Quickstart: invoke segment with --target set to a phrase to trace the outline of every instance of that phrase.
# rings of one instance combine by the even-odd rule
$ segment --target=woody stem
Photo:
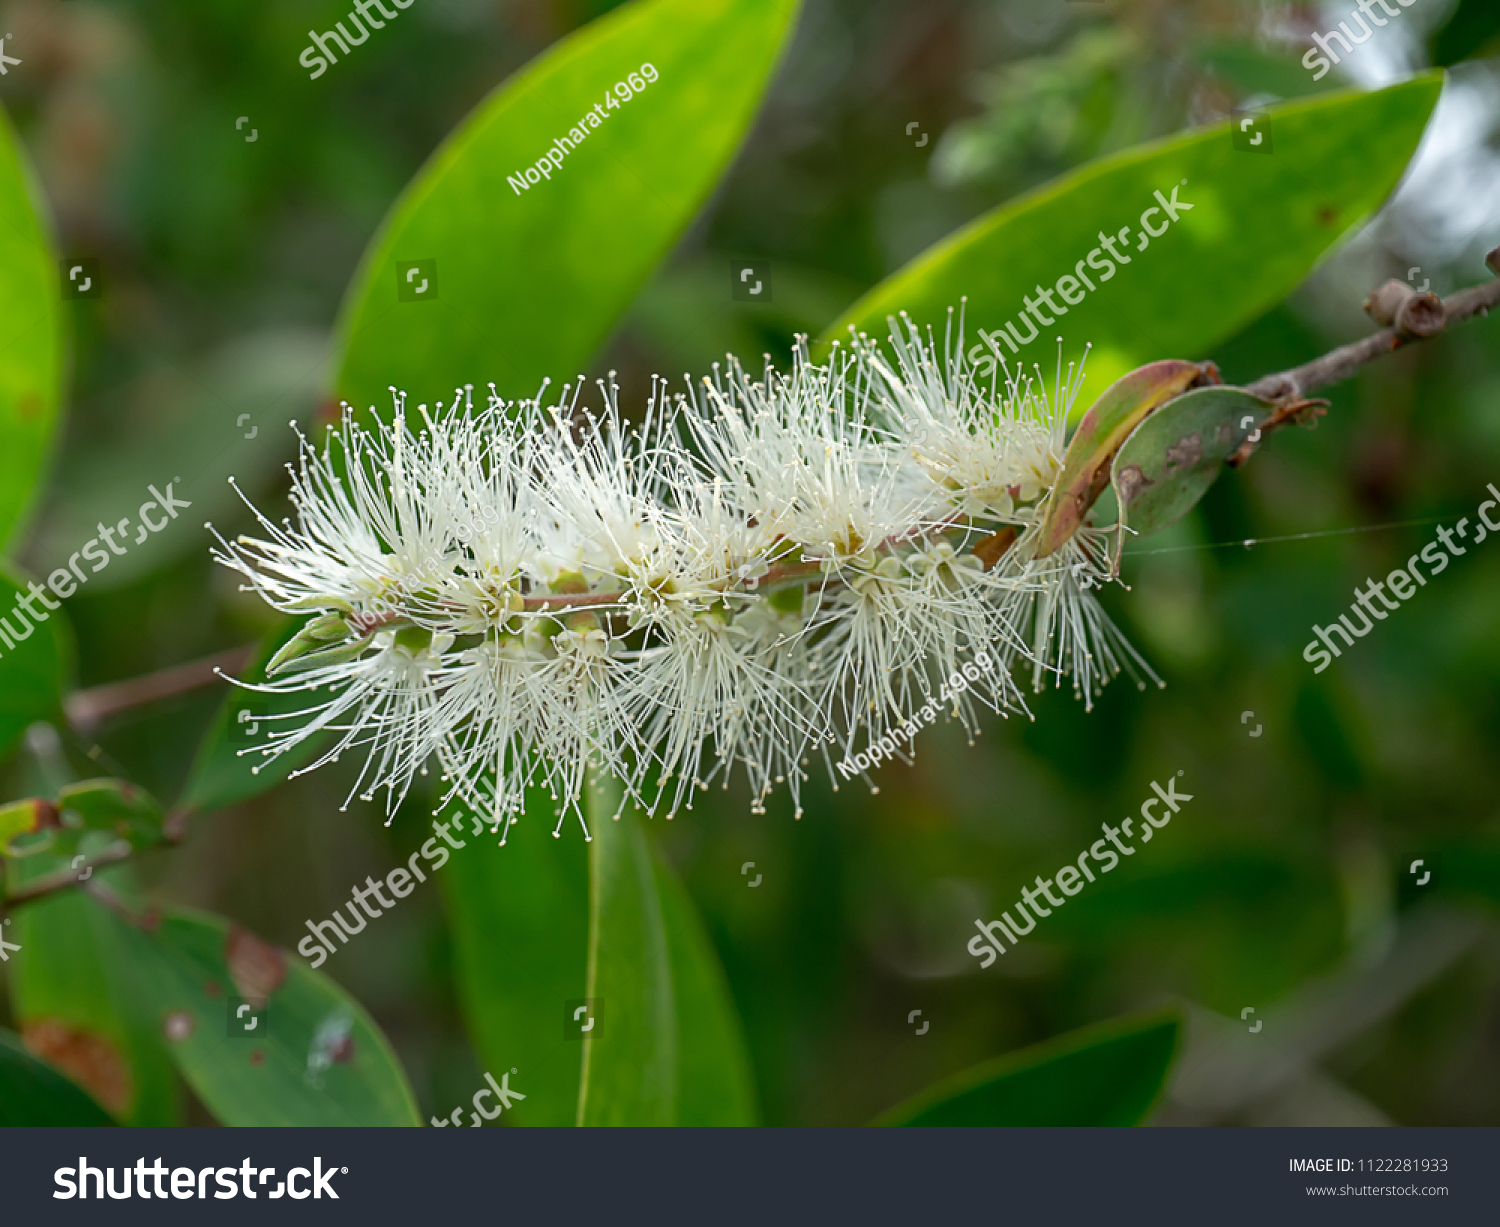
[[[1348,379],[1365,365],[1405,346],[1441,334],[1449,326],[1476,316],[1486,316],[1490,310],[1500,304],[1500,247],[1487,253],[1486,264],[1496,276],[1496,280],[1459,291],[1433,307],[1431,324],[1419,331],[1405,326],[1400,316],[1392,326],[1353,343],[1342,346],[1303,365],[1258,379],[1245,389],[1252,394],[1274,402],[1299,400],[1312,392]]]

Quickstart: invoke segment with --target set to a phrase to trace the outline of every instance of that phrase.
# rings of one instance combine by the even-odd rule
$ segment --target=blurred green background
[[[1429,518],[1468,515],[1500,475],[1500,320],[1489,319],[1387,360],[1340,388],[1317,431],[1284,432],[1171,532],[1134,543],[1110,610],[1169,685],[1146,693],[1118,681],[1090,715],[1065,692],[1039,696],[1034,719],[992,720],[973,747],[952,727],[924,732],[915,766],[880,769],[878,794],[816,783],[799,823],[783,796],[757,817],[742,791],[715,794],[659,834],[709,926],[747,1030],[764,1121],[781,1124],[858,1123],[961,1067],[1090,1022],[1172,1001],[1189,1003],[1188,1043],[1158,1120],[1177,1122],[1500,1124],[1500,856],[1500,553],[1475,551],[1319,677],[1300,658],[1311,624],[1333,620],[1368,576],[1383,576],[1433,537]],[[380,218],[434,147],[489,90],[555,40],[613,6],[584,0],[422,0],[314,84],[296,61],[309,26],[325,30],[349,8],[342,0],[13,0],[2,8],[8,53],[24,60],[0,85],[52,207],[61,252],[100,259],[105,297],[68,305],[74,346],[66,431],[19,558],[43,574],[148,484],[180,473],[195,503],[187,522],[133,550],[66,604],[83,687],[126,679],[258,639],[268,611],[209,560],[206,518],[228,534],[251,524],[225,480],[231,473],[261,506],[279,508],[295,439],[285,422],[326,418],[327,351],[338,302]],[[1092,157],[1310,89],[1387,82],[1429,63],[1454,66],[1449,87],[1414,171],[1391,205],[1293,296],[1217,353],[1159,356],[1218,360],[1228,381],[1249,380],[1369,331],[1358,302],[1389,275],[1447,291],[1483,278],[1482,252],[1500,242],[1500,21],[1492,0],[1425,0],[1319,85],[1298,64],[1308,31],[1329,29],[1349,6],[1244,3],[812,0],[742,156],[589,372],[619,371],[624,403],[642,403],[652,373],[704,372],[722,353],[786,355],[794,332],[818,333],[862,292],[967,219]],[[426,804],[415,797],[387,830],[373,805],[340,810],[354,769],[336,766],[200,823],[186,846],[143,861],[151,897],[219,911],[289,949],[361,881],[405,859],[427,834]],[[325,966],[386,1028],[427,1116],[467,1097],[481,1074],[461,1025],[439,895],[425,888]],[[985,973],[964,950],[973,924],[1070,859],[1177,769],[1196,799],[1129,870],[1093,887]],[[71,752],[170,797],[222,692],[212,687],[65,733]],[[728,264],[743,256],[772,262],[773,302],[733,302]],[[9,766],[6,797],[25,794],[35,766],[22,756]],[[1436,896],[1406,871],[1416,857],[1441,866]],[[1378,531],[1265,541],[1374,524]]]

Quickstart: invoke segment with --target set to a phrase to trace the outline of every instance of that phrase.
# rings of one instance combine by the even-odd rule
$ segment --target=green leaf
[[[0,807],[0,855],[23,856],[35,851],[50,851],[54,837],[52,833],[60,827],[60,816],[55,805],[46,799],[33,797],[11,802]]]
[[[496,1074],[516,1067],[518,1087],[528,1096],[505,1113],[507,1122],[528,1125],[571,1125],[576,1119],[582,1048],[579,1038],[565,1039],[566,1003],[585,997],[589,902],[587,846],[575,824],[560,838],[552,838],[551,800],[543,789],[528,791],[525,815],[513,825],[503,847],[494,836],[461,825],[453,837],[463,843],[439,873],[455,951],[456,979],[469,1034],[486,1069]]]
[[[875,1124],[912,1126],[1041,1125],[1099,1126],[1139,1124],[1157,1100],[1177,1050],[1180,1020],[1174,1011],[1157,1013],[1088,1027],[977,1066],[939,1084],[884,1114]]]
[[[34,501],[57,426],[63,377],[63,349],[59,262],[42,219],[41,194],[37,191],[8,118],[0,113],[0,550],[9,545]],[[9,610],[8,597],[0,613]]]
[[[142,994],[180,1072],[218,1121],[233,1126],[312,1125],[413,1125],[420,1122],[413,1094],[389,1042],[358,1002],[327,978],[220,917],[175,908],[162,916],[154,932],[136,932],[134,956]]]
[[[126,845],[136,850],[164,843],[162,809],[152,796],[135,786],[120,780],[98,779],[65,785],[55,802],[42,798],[31,798],[0,807],[0,854],[23,857],[45,852],[59,858],[71,858],[82,852],[92,857],[109,848]]]
[[[745,0],[650,0],[622,7],[557,45],[485,101],[414,180],[372,245],[343,309],[340,393],[359,405],[380,401],[392,383],[421,396],[445,396],[455,383],[494,381],[507,395],[531,395],[545,377],[568,379],[589,361],[718,179],[747,129],[799,8],[796,4]],[[491,838],[457,853],[442,879],[467,1021],[482,1059],[491,1070],[515,1068],[528,1097],[511,1111],[520,1124],[564,1124],[576,1120],[583,1041],[564,1039],[565,1004],[584,996],[589,927],[588,858],[576,837],[552,840],[552,803],[539,790],[528,795],[525,817],[500,848]],[[660,78],[601,122],[550,179],[518,192],[508,185],[619,79],[649,60]],[[395,294],[402,262],[436,259],[439,297],[401,304]],[[690,962],[696,955],[689,937],[675,934]],[[675,120],[684,112],[701,117],[686,129]],[[690,1001],[712,998],[705,987],[690,989]]]
[[[590,938],[586,997],[598,1004],[598,1021],[584,1041],[585,1056],[578,1110],[578,1125],[670,1125],[675,1123],[678,1026],[667,925],[653,870],[651,852],[641,819],[632,811],[616,822],[611,817],[616,797],[597,783],[590,791]]]
[[[905,309],[916,322],[941,328],[945,311],[967,298],[966,327],[996,330],[1022,313],[1026,296],[1038,302],[1036,286],[1047,288],[1066,312],[1021,347],[1015,361],[1052,370],[1059,334],[1075,356],[1092,343],[1088,368],[1095,387],[1168,353],[1204,357],[1289,294],[1327,250],[1380,205],[1398,181],[1420,140],[1441,89],[1442,75],[1435,72],[1377,92],[1336,92],[1270,109],[1273,152],[1268,156],[1235,148],[1228,123],[1149,144],[1091,164],[978,218],[863,295],[824,335],[827,342],[850,326],[884,333],[884,318]],[[1171,194],[1194,207],[1140,252],[1142,212],[1159,205],[1153,193]],[[1094,285],[1075,306],[1059,300],[1056,284],[1062,276],[1077,277],[1080,263]],[[1116,235],[1128,224],[1129,265],[1109,261],[1098,235]],[[1146,223],[1159,229],[1167,216],[1160,212]],[[1106,263],[1116,270],[1104,280]]]
[[[14,1032],[0,1029],[0,1127],[28,1126],[108,1126],[115,1122],[76,1084],[30,1054]]]
[[[28,593],[28,578],[9,568],[0,567],[0,617],[12,640],[23,627],[27,634],[12,647],[0,641],[0,757],[11,752],[28,726],[36,721],[60,719],[61,697],[65,682],[66,639],[59,610],[47,611],[39,601],[31,601],[31,607],[48,616],[41,622],[31,619],[18,606],[19,599]],[[0,459],[0,468],[8,462]]]
[[[163,842],[162,826],[164,815],[159,803],[146,791],[125,781],[112,779],[95,779],[67,785],[59,793],[57,801],[64,827],[71,827],[76,819],[84,830],[104,832],[116,839],[126,840],[136,850]]]
[[[799,7],[793,0],[635,0],[564,39],[492,93],[441,147],[400,198],[368,251],[343,308],[338,393],[359,406],[388,403],[388,386],[404,387],[417,399],[445,398],[457,384],[495,382],[504,395],[534,396],[543,378],[569,380],[595,354],[637,292],[717,183],[752,120]],[[605,118],[539,183],[520,189],[512,185],[598,103]],[[605,107],[606,93],[649,62],[659,79],[616,108]],[[397,286],[416,288],[430,282],[436,298],[401,302]],[[402,270],[419,261],[433,261],[406,283]]]
[[[758,1122],[753,1073],[743,1032],[726,977],[694,905],[678,877],[658,857],[656,874],[667,934],[678,1020],[677,1124],[687,1126],[721,1126],[752,1125]]]
[[[597,1022],[583,1041],[585,1050],[578,1114],[579,1125],[750,1124],[755,1120],[748,1064],[739,1025],[717,961],[687,897],[651,849],[642,815],[630,808],[615,822],[618,794],[613,784],[595,784],[589,791],[591,895],[587,999],[597,1004]]]
[[[1122,522],[1141,535],[1148,535],[1175,524],[1194,507],[1218,475],[1222,465],[1271,415],[1272,405],[1233,386],[1194,389],[1176,398],[1145,419],[1124,442],[1112,462],[1112,481]]]
[[[1164,360],[1148,364],[1119,379],[1104,392],[1084,416],[1067,447],[1061,472],[1054,487],[1041,530],[1036,557],[1048,556],[1074,535],[1085,515],[1108,483],[1112,456],[1142,420],[1166,402],[1201,381],[1218,379],[1213,368],[1175,360]]]
[[[134,951],[135,930],[107,909],[75,888],[14,908],[4,935],[22,948],[10,954],[8,967],[13,1012],[30,1049],[67,1073],[120,1123],[130,1125],[171,1125],[179,1122],[179,1086],[162,1038],[141,998],[140,969]],[[5,867],[12,887],[67,866],[61,857],[39,856],[24,862],[9,861]],[[129,881],[129,870],[123,867],[97,876],[117,885]]]
[[[308,707],[308,693],[264,694],[233,685],[201,741],[179,805],[190,813],[210,812],[257,796],[283,781],[293,771],[308,762],[327,743],[331,733],[316,734],[296,748],[269,760],[258,751],[266,744],[269,729],[296,727],[291,723],[278,723],[277,717]],[[240,680],[258,684],[265,681],[266,663],[301,632],[305,619],[287,619],[266,636]]]

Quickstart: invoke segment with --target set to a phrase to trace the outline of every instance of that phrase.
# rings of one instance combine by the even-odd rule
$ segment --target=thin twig
[[[246,666],[257,645],[248,644],[204,658],[124,681],[103,685],[71,694],[64,705],[69,725],[79,732],[90,731],[106,718],[131,708],[186,693],[219,680],[217,671],[236,672]]]
[[[127,843],[122,846],[107,849],[88,861],[80,868],[70,867],[36,879],[6,895],[0,901],[8,908],[20,903],[29,902],[41,897],[86,882],[82,875],[92,869],[118,863],[131,857],[135,850]]]
[[[1308,393],[1345,381],[1366,364],[1420,341],[1428,341],[1425,336],[1397,329],[1387,329],[1361,340],[1345,345],[1304,365],[1257,380],[1244,391],[1269,401],[1301,401]],[[1488,315],[1494,306],[1500,306],[1500,247],[1485,257],[1485,262],[1496,275],[1496,281],[1462,290],[1442,302],[1447,324],[1432,334],[1439,337],[1449,326],[1479,315]]]

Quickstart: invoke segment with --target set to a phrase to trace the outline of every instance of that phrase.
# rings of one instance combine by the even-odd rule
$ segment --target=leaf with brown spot
[[[159,1026],[176,1017],[192,1019],[192,1027],[179,1025],[169,1055],[200,1101],[226,1126],[310,1125],[413,1125],[421,1123],[412,1092],[389,1042],[357,1001],[326,977],[222,917],[168,907],[156,935],[139,934],[134,959],[140,994]],[[230,1032],[231,1009],[222,986],[232,982],[238,997],[269,1003],[263,1024],[251,1040]],[[338,1059],[328,1060],[329,1037],[322,1024],[332,1016],[344,1020]]]
[[[0,806],[0,855],[22,856],[50,849],[54,838],[52,832],[61,826],[57,807],[46,798],[28,798]]]
[[[70,889],[17,908],[6,931],[7,940],[22,945],[5,966],[16,1029],[29,1031],[39,1045],[58,1054],[68,1053],[94,1072],[79,1081],[98,1079],[99,1095],[122,1125],[175,1125],[181,1118],[180,1084],[172,1067],[159,1015],[154,1015],[141,992],[141,966],[135,950],[144,935],[86,893]],[[36,878],[68,869],[68,860],[49,854],[5,861],[8,889],[16,890]],[[127,898],[135,892],[129,865],[111,870],[111,885]]]
[[[1211,365],[1166,359],[1140,367],[1107,388],[1081,420],[1067,448],[1062,469],[1049,500],[1036,555],[1039,559],[1053,553],[1075,534],[1084,517],[1109,482],[1111,462],[1123,443],[1148,415],[1192,387],[1219,382],[1218,370]]]
[[[1117,496],[1120,501],[1128,501],[1136,497],[1137,493],[1145,487],[1153,484],[1144,474],[1138,464],[1129,464],[1121,466],[1116,464],[1114,480]]]
[[[14,1032],[0,1029],[0,1127],[77,1126],[108,1126],[116,1123],[78,1085],[32,1054]]]
[[[1167,449],[1165,457],[1168,471],[1180,466],[1197,464],[1202,458],[1202,442],[1200,433],[1193,433],[1182,437]]]
[[[1119,449],[1115,462],[1114,488],[1123,523],[1143,536],[1170,526],[1192,509],[1245,439],[1267,421],[1274,407],[1238,388],[1220,386],[1192,390],[1178,397],[1142,421]]]
[[[55,803],[44,798],[33,798],[0,807],[0,853],[12,856],[28,856],[43,852],[68,860],[83,851],[94,857],[121,840],[136,850],[164,843],[162,809],[146,791],[120,780],[93,779],[63,786]]]
[[[266,1000],[285,980],[287,972],[285,958],[283,954],[248,931],[231,923],[225,945],[225,960],[231,977],[241,997],[248,1000]]]
[[[87,1091],[112,1114],[118,1117],[128,1111],[134,1096],[133,1081],[129,1067],[114,1044],[98,1033],[51,1017],[23,1023],[22,1036],[27,1049],[64,1072]]]

